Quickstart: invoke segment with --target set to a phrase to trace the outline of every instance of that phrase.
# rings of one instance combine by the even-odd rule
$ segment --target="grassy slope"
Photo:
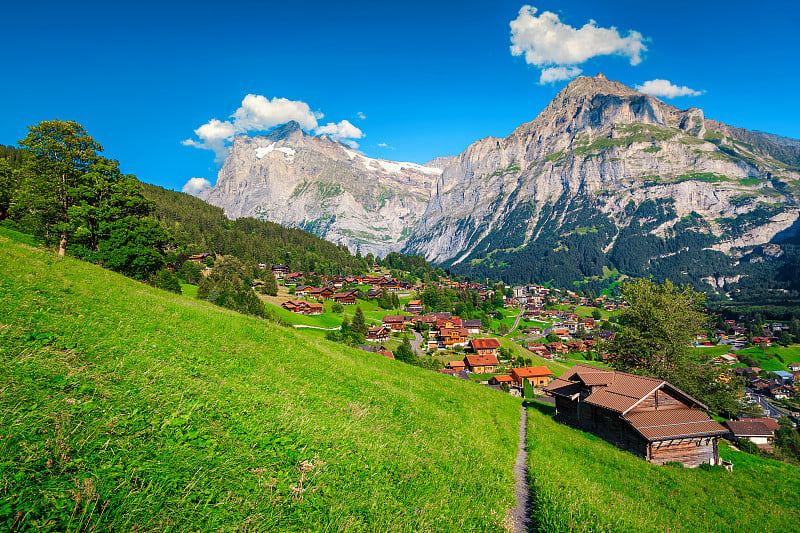
[[[512,467],[516,454],[519,402],[511,397],[468,383],[320,340],[309,344],[305,334],[152,288],[91,265],[0,239],[0,529],[155,531],[217,530],[222,531],[499,531],[505,510],[513,503]]]
[[[734,353],[738,355],[748,355],[759,363],[759,367],[767,371],[788,370],[788,363],[800,362],[800,345],[791,345],[786,347],[774,346],[765,349],[756,347],[735,351]],[[780,357],[783,361],[777,358],[776,355]]]
[[[542,531],[694,532],[767,531],[782,532],[796,527],[797,510],[800,505],[800,468],[732,450],[723,444],[722,457],[735,463],[732,474],[719,468],[708,471],[687,469],[671,466],[654,466],[591,435],[559,424],[551,419],[552,407],[537,403],[528,412],[528,447],[535,521]]]

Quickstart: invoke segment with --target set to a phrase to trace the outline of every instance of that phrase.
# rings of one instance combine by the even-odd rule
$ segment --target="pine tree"
[[[350,327],[352,331],[353,331],[361,335],[366,335],[368,330],[363,313],[359,305],[357,307]]]
[[[263,293],[272,296],[276,296],[278,291],[278,287],[277,282],[273,273],[269,269],[265,275],[265,282],[263,288]]]

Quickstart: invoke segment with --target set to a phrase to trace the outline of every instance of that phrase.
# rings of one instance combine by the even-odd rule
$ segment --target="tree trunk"
[[[60,241],[58,255],[62,257],[65,255],[67,242],[67,238],[65,233],[62,233],[60,237]]]

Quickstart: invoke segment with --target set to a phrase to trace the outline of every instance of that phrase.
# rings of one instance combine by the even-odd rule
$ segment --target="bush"
[[[160,289],[180,294],[182,292],[179,280],[177,276],[168,270],[164,269],[159,271],[150,278],[150,284]]]

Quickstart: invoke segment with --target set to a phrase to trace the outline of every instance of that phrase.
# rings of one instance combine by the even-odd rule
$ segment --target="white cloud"
[[[657,97],[673,98],[681,96],[697,96],[703,93],[685,86],[678,86],[671,83],[670,81],[662,79],[655,79],[647,81],[640,85],[635,86],[636,90]]]
[[[364,136],[362,131],[347,120],[343,120],[338,123],[328,123],[327,125],[318,127],[315,129],[315,133],[319,135],[328,135],[332,138],[341,141],[345,139],[358,139]]]
[[[363,120],[367,118],[365,114],[361,111],[360,111],[356,113],[356,117],[359,119]]]
[[[261,95],[248,94],[244,99],[241,106],[233,115],[235,128],[240,133],[248,131],[262,131],[293,120],[298,122],[303,129],[311,130],[317,127],[317,120],[325,116],[320,113],[312,112],[309,106],[304,102],[275,97],[271,100]]]
[[[211,187],[210,181],[204,178],[199,178],[195,177],[189,179],[183,187],[182,192],[190,194],[195,196],[201,192]]]
[[[387,144],[388,143],[382,142],[377,144],[378,147],[392,149],[390,150],[395,150],[396,148]]]
[[[573,78],[581,74],[582,70],[578,67],[572,66],[567,67],[563,66],[553,67],[546,68],[541,71],[540,80],[540,84],[550,83]]]
[[[215,118],[193,131],[200,140],[188,139],[182,141],[182,145],[215,151],[215,162],[221,164],[227,156],[228,146],[235,135],[268,130],[276,126],[295,120],[305,130],[319,135],[326,134],[337,140],[354,148],[359,145],[353,140],[365,136],[362,131],[346,120],[336,123],[330,123],[319,127],[318,120],[324,117],[323,113],[312,111],[308,104],[302,101],[294,101],[284,98],[273,97],[271,100],[261,95],[247,94],[243,100],[241,105],[231,116],[232,120],[221,121]],[[366,118],[363,112],[358,112],[357,116],[362,119]]]
[[[642,61],[641,54],[647,50],[641,33],[630,30],[626,36],[622,37],[615,27],[605,28],[599,27],[593,19],[579,29],[562,23],[557,14],[547,11],[535,16],[538,10],[534,7],[526,5],[520,9],[518,17],[510,22],[511,32],[511,53],[515,56],[524,56],[526,62],[542,69],[541,83],[557,81],[578,75],[581,71],[577,66],[595,57],[606,55],[619,55],[629,58],[630,65],[637,65]]]

